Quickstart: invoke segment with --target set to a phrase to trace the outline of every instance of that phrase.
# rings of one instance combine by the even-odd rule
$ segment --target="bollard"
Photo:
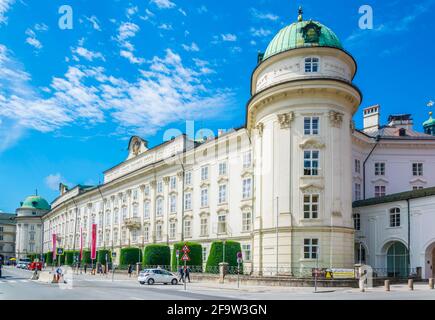
[[[430,278],[429,281],[429,287],[430,289],[434,289],[434,278]]]
[[[411,291],[414,290],[414,284],[413,279],[408,279],[408,286]]]
[[[390,280],[385,280],[384,284],[385,290],[386,291],[390,291]]]

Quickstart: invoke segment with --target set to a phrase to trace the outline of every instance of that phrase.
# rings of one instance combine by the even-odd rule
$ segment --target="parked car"
[[[148,285],[152,285],[155,283],[162,283],[166,284],[170,283],[173,285],[177,285],[178,283],[177,276],[170,272],[163,269],[157,269],[159,268],[155,269],[146,269],[140,272],[138,278],[139,283],[143,285],[143,284],[147,283]]]
[[[27,268],[28,268],[28,270],[34,271],[35,269],[39,271],[43,270],[42,269],[42,265],[43,266],[42,262],[33,262],[29,264]]]
[[[19,268],[23,269],[27,269],[28,265],[31,263],[30,259],[26,258],[27,259],[21,259],[17,261],[16,267]]]

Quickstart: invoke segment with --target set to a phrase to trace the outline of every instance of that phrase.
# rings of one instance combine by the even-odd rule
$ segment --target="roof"
[[[418,132],[412,129],[406,129],[405,136],[400,136],[399,133],[401,128],[399,127],[386,125],[381,127],[363,131],[365,132],[363,133],[374,138],[378,136],[388,139],[389,138],[400,139],[407,140],[415,138],[424,139],[428,139],[432,140],[435,139],[434,136],[429,135],[421,132]]]
[[[12,214],[0,212],[0,225],[3,224],[3,225],[5,224],[14,225],[15,223],[15,219],[13,219],[17,216],[14,214]]]
[[[423,127],[435,126],[435,119],[432,118],[432,112],[430,112],[430,116],[429,119],[424,122],[423,123]]]
[[[33,195],[35,196],[30,196],[25,199],[21,204],[20,208],[25,209],[31,209],[46,210],[50,210],[51,208],[49,204],[45,199],[40,196],[39,196]]]
[[[272,56],[285,51],[297,48],[306,47],[333,47],[343,49],[341,42],[333,31],[319,22],[310,20],[311,21],[299,21],[285,27],[278,32],[268,46],[263,57],[263,61]]]
[[[415,190],[399,193],[389,195],[381,197],[376,198],[372,198],[364,200],[361,200],[353,202],[353,208],[361,207],[379,204],[405,200],[426,197],[435,195],[435,187],[425,188],[426,189]]]

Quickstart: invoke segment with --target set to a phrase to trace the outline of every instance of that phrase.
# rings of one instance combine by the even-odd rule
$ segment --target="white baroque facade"
[[[51,210],[43,216],[43,252],[52,251],[52,235],[57,234],[58,246],[78,250],[81,236],[86,248],[90,247],[91,226],[94,222],[98,227],[97,247],[117,251],[126,246],[143,247],[151,243],[165,243],[171,246],[175,242],[188,240],[202,243],[205,262],[211,242],[217,240],[235,240],[241,242],[245,268],[255,274],[295,274],[309,270],[314,266],[346,268],[353,266],[355,261],[355,234],[351,201],[434,185],[435,137],[412,130],[412,121],[404,115],[394,116],[386,127],[379,124],[379,106],[368,107],[364,112],[364,130],[356,130],[352,119],[361,102],[362,94],[352,82],[357,69],[355,59],[341,47],[338,39],[330,29],[315,21],[304,21],[300,15],[299,21],[282,29],[268,46],[265,55],[261,55],[251,78],[251,97],[247,104],[246,126],[204,141],[193,141],[184,134],[150,149],[145,140],[135,136],[130,139],[127,160],[104,172],[104,184],[97,186],[77,186],[69,190],[61,185],[59,197],[52,202]]]

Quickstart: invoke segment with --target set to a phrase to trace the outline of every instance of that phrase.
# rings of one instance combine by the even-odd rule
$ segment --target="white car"
[[[170,283],[173,285],[177,285],[178,283],[177,276],[172,273],[163,269],[157,269],[159,268],[155,269],[146,269],[140,272],[138,278],[139,283],[143,285],[143,284],[147,283],[148,285],[152,285],[155,283],[162,283],[166,284]]]

